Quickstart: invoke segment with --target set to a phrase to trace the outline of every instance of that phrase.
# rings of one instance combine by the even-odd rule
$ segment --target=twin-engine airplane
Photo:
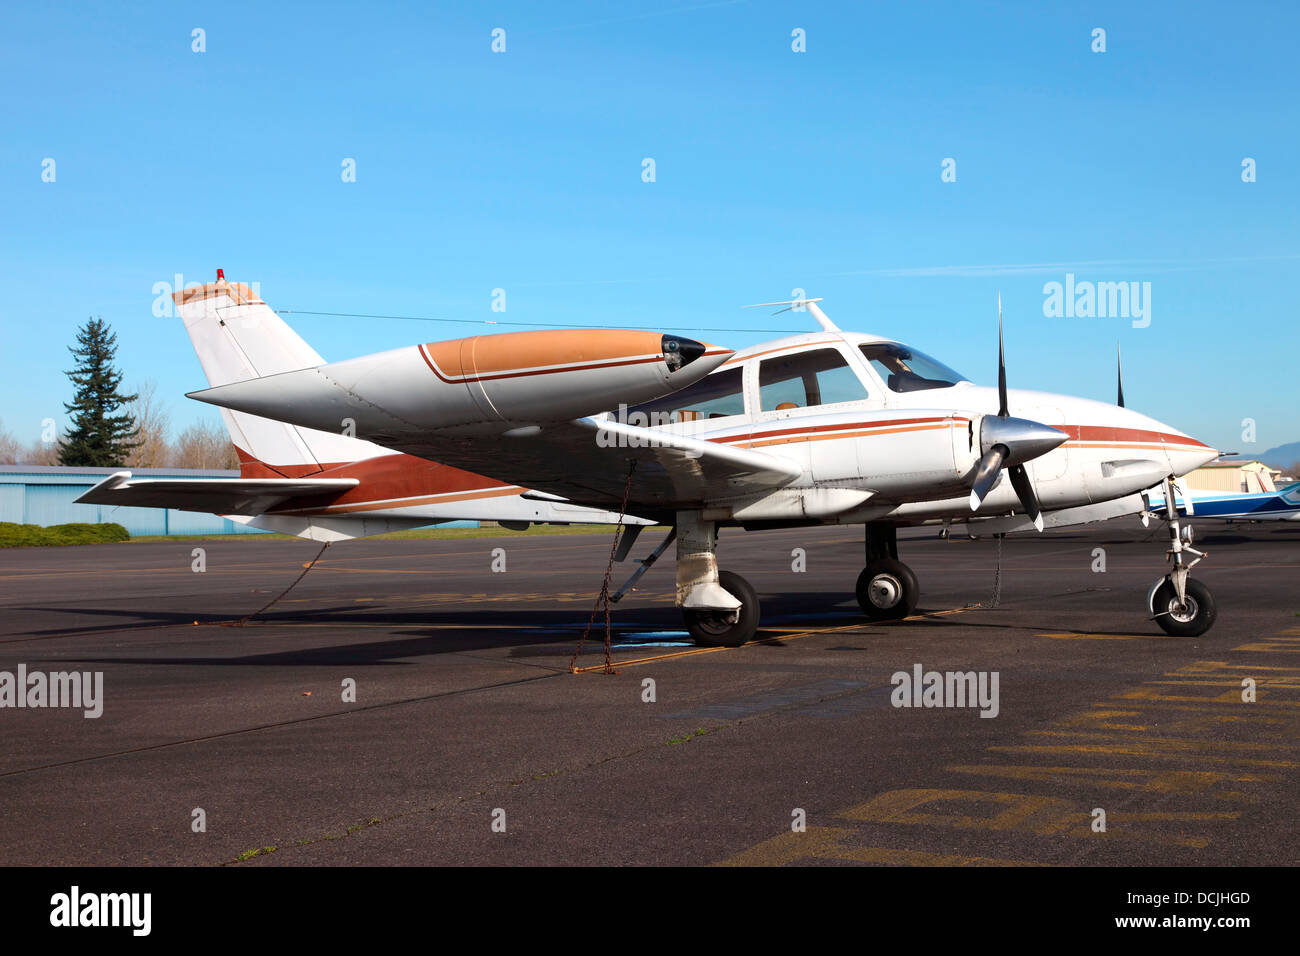
[[[900,342],[838,329],[812,299],[764,304],[807,308],[822,329],[735,351],[660,332],[582,329],[507,333],[419,345],[327,364],[244,284],[228,283],[219,270],[217,282],[177,292],[174,298],[211,387],[189,396],[219,406],[242,462],[240,479],[136,479],[118,472],[82,496],[80,502],[212,511],[255,526],[319,540],[336,540],[459,519],[495,520],[516,528],[532,522],[617,522],[625,511],[628,528],[617,557],[624,560],[642,525],[664,523],[673,530],[618,593],[619,597],[676,540],[676,600],[697,643],[736,646],[752,638],[760,621],[759,598],[745,578],[717,567],[717,530],[726,524],[751,530],[818,524],[863,524],[866,560],[855,593],[868,619],[899,619],[914,613],[920,591],[915,574],[898,560],[897,528],[907,525],[956,522],[994,534],[1088,522],[1145,511],[1141,491],[1163,482],[1169,500],[1173,479],[1216,457],[1217,451],[1179,431],[1128,409],[1064,395],[1007,389],[999,326],[999,387],[978,387],[945,365]],[[1175,514],[1169,516],[1173,570],[1154,585],[1148,603],[1155,620],[1171,634],[1199,635],[1214,623],[1214,599],[1187,571],[1199,559]]]

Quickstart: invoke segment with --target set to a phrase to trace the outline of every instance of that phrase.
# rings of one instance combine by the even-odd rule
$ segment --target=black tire
[[[1217,605],[1210,590],[1198,580],[1188,577],[1185,590],[1187,600],[1185,608],[1178,608],[1176,591],[1170,577],[1166,576],[1155,590],[1152,599],[1151,609],[1159,626],[1169,635],[1181,637],[1194,637],[1204,634],[1212,627],[1217,617]]]
[[[871,620],[896,620],[904,618],[914,613],[919,596],[919,587],[916,576],[908,566],[893,558],[879,558],[869,562],[858,577],[856,588],[857,600],[864,614]]]
[[[715,646],[738,647],[752,639],[757,630],[760,617],[760,604],[757,593],[744,578],[733,572],[724,570],[719,572],[719,585],[742,603],[736,622],[727,621],[725,612],[715,611],[682,609],[687,628],[696,644],[703,646]]]

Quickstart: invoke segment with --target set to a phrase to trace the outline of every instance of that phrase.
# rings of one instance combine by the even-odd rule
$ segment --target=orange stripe
[[[755,442],[751,442],[746,447],[754,448],[803,441],[822,441],[891,434],[897,433],[944,429],[950,426],[946,424],[912,426],[881,430],[864,431],[839,434],[818,435],[814,436],[804,435]]]
[[[795,345],[778,347],[758,352],[734,356],[723,363],[722,368],[735,362],[744,361],[764,355],[780,352],[785,352],[819,345],[838,344],[838,340],[822,340]]]
[[[880,428],[917,423],[928,423],[969,422],[968,418],[955,416],[951,418],[930,416],[922,418],[908,418],[894,419],[876,422],[853,422],[832,424],[817,426],[797,426],[750,434],[749,439],[755,439],[797,432],[817,432],[859,428]],[[715,439],[720,442],[728,439]]]

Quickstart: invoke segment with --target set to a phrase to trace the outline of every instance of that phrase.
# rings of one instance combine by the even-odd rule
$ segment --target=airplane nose
[[[1166,446],[1166,452],[1170,465],[1172,474],[1181,476],[1215,460],[1221,455],[1219,451],[1198,442],[1194,445],[1170,444]]]
[[[1157,432],[1171,473],[1177,476],[1182,476],[1220,457],[1219,451],[1169,425],[1147,418],[1147,427]]]
[[[662,354],[670,370],[674,372],[692,363],[707,352],[707,346],[695,340],[681,336],[670,334],[663,334],[661,341]]]

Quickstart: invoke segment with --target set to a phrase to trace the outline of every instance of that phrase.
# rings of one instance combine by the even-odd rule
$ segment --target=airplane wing
[[[1139,515],[1145,507],[1140,495],[1135,494],[1105,502],[1052,511],[1043,511],[1044,528],[1061,528],[1093,523],[1130,515]],[[1013,516],[973,517],[964,522],[970,534],[999,534],[1031,531],[1036,529],[1035,523],[1023,515]]]
[[[628,513],[648,516],[686,506],[778,488],[794,481],[802,472],[797,464],[764,453],[698,438],[682,436],[607,419],[585,418],[488,440],[447,435],[406,436],[384,442],[403,451],[532,489],[537,498],[559,497],[575,504],[618,510],[623,500],[630,466],[635,462],[630,488]]]
[[[131,471],[120,471],[109,476],[76,499],[77,503],[117,506],[165,508],[221,514],[257,514],[291,499],[338,494],[356,486],[359,482],[357,478],[313,479],[133,478]]]

